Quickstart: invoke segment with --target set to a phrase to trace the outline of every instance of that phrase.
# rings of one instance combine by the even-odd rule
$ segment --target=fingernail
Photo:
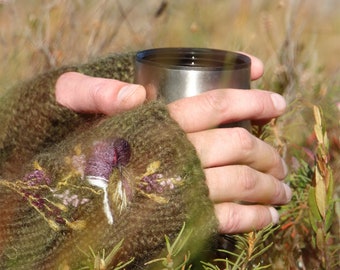
[[[284,98],[281,95],[274,93],[272,95],[271,93],[271,98],[275,108],[279,111],[284,111],[286,107],[286,102]]]
[[[283,183],[283,187],[284,187],[287,200],[287,203],[291,200],[292,196],[292,191],[291,189],[287,184]]]
[[[140,86],[141,85],[132,84],[128,84],[121,88],[117,96],[117,100],[120,102],[124,102],[129,99],[132,95],[136,93],[136,91]]]
[[[272,218],[272,222],[273,224],[277,224],[279,221],[279,214],[275,208],[274,207],[270,207],[269,210]]]

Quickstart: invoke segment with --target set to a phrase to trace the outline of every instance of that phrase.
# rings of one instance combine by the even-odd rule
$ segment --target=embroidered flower
[[[175,186],[181,184],[182,178],[178,176],[177,177],[171,178],[167,178],[163,179],[160,183],[160,185],[171,190],[175,188]]]
[[[47,175],[42,169],[37,169],[33,171],[28,173],[23,177],[23,181],[24,181],[30,186],[45,185],[49,185],[51,184],[51,180]]]
[[[154,192],[159,193],[163,193],[165,185],[164,182],[162,185],[161,182],[158,180],[162,179],[163,175],[162,174],[154,173],[155,174],[148,175],[143,177],[140,181],[139,188],[143,191],[147,193],[152,193]]]
[[[94,176],[103,178],[107,180],[109,179],[113,169],[118,167],[127,165],[129,161],[131,153],[130,146],[127,141],[121,138],[117,138],[119,139],[114,139],[102,141],[95,142],[93,147],[93,151],[91,155],[87,161],[85,169],[85,176]]]
[[[104,194],[103,199],[104,212],[108,220],[108,224],[113,224],[113,217],[109,203],[107,190],[109,181],[114,169],[117,168],[120,170],[122,166],[127,165],[130,159],[131,151],[129,143],[125,140],[121,138],[115,138],[102,141],[98,141],[94,143],[93,150],[91,154],[86,163],[85,172],[84,170],[85,178],[90,185],[98,187],[103,190]],[[122,187],[123,189],[122,179],[115,179],[118,183],[117,187],[118,191],[116,197],[122,202],[126,202],[126,192],[123,192]],[[123,176],[120,172],[120,178]]]
[[[159,161],[154,161],[149,164],[145,172],[140,178],[138,186],[139,192],[153,200],[159,203],[166,203],[170,200],[162,195],[165,191],[174,189],[177,186],[182,184],[182,178],[178,176],[170,178],[166,178],[163,174],[159,172],[161,164]]]
[[[180,184],[182,179],[181,178],[181,177],[168,178],[164,178],[162,174],[156,173],[154,174],[148,175],[143,177],[140,181],[139,188],[143,191],[147,193],[157,193],[161,194],[162,193],[166,190],[171,190],[175,188],[175,186]]]
[[[74,207],[77,207],[86,203],[90,201],[89,200],[88,198],[84,198],[80,199],[77,194],[71,194],[69,190],[65,190],[64,193],[60,194],[54,194],[54,197],[59,198],[65,206],[69,206],[70,205]]]

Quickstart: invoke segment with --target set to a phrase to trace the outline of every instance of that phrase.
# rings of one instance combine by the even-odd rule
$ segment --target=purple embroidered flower
[[[154,192],[159,193],[163,193],[164,189],[164,186],[160,184],[159,178],[160,179],[162,179],[163,175],[162,174],[154,173],[155,174],[148,175],[143,177],[140,182],[139,187],[141,190],[147,193],[151,193]]]
[[[113,168],[120,166],[125,166],[129,162],[131,153],[130,146],[128,142],[121,138],[109,140],[96,142],[94,145],[93,151],[87,162],[85,169],[85,176],[93,176],[104,179],[108,180],[112,172]]]
[[[117,154],[117,165],[119,166],[123,166],[127,165],[130,159],[131,155],[131,151],[129,143],[125,140],[121,138],[119,138],[114,141],[113,146],[114,147]]]
[[[173,189],[175,188],[175,185],[179,184],[182,179],[181,177],[177,177],[173,178],[169,178],[163,179],[160,183],[160,185],[166,188]]]
[[[42,185],[49,185],[51,184],[51,180],[46,174],[43,170],[40,170],[38,169],[28,173],[23,177],[23,181],[27,182],[27,184],[31,186]]]
[[[148,175],[145,176],[144,175],[140,181],[139,188],[143,191],[148,194],[153,193],[162,193],[166,190],[170,190],[174,189],[176,185],[179,185],[182,179],[181,177],[169,178],[164,178],[162,174],[156,173]]]
[[[77,194],[71,194],[69,190],[65,190],[65,192],[61,194],[54,194],[54,197],[56,197],[60,199],[65,206],[69,206],[70,205],[74,207],[79,207],[77,206],[82,205],[90,201],[88,200],[90,199],[84,198],[80,199]]]
[[[112,173],[114,168],[119,168],[128,164],[131,155],[131,151],[129,143],[125,140],[121,138],[112,139],[103,141],[99,141],[94,144],[93,151],[87,161],[84,173],[85,177],[89,184],[97,187],[102,189],[104,193],[103,200],[104,212],[108,220],[108,224],[113,224],[114,220],[109,203],[107,190],[108,186],[108,182]],[[118,190],[119,196],[123,196],[125,201],[125,192],[121,192]],[[117,182],[121,188],[122,186],[121,179],[117,179]]]

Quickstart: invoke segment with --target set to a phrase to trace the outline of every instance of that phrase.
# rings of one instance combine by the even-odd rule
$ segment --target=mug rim
[[[193,70],[232,70],[236,69],[249,68],[251,64],[251,59],[246,55],[236,52],[224,50],[208,48],[190,47],[163,47],[159,48],[155,48],[138,51],[135,57],[137,62],[144,64],[162,68],[184,70],[182,69]]]

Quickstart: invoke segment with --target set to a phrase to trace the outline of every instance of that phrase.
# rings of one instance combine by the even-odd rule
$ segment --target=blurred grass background
[[[262,59],[265,65],[265,75],[260,79],[253,83],[253,87],[272,90],[284,95],[288,102],[289,107],[286,115],[270,124],[270,136],[266,139],[279,149],[289,165],[292,176],[302,174],[301,169],[305,163],[313,175],[319,143],[315,135],[313,105],[319,106],[323,112],[323,120],[322,124],[328,135],[330,144],[328,151],[329,165],[334,177],[334,189],[333,196],[336,208],[333,212],[332,226],[327,233],[333,237],[326,243],[330,246],[339,245],[340,143],[339,139],[340,99],[340,67],[339,63],[340,45],[340,1],[334,0],[283,0],[279,1],[251,0],[228,1],[224,0],[190,0],[186,1],[156,0],[118,0],[114,1],[102,0],[0,0],[0,92],[19,81],[44,71],[64,64],[84,62],[90,59],[116,52],[122,52],[152,47],[171,46],[185,46],[208,47],[230,50],[240,50],[254,55]],[[280,252],[284,262],[282,268],[277,259],[268,260],[276,266],[272,269],[323,269],[322,259],[317,253],[320,247],[309,246],[307,242],[313,241],[311,223],[306,216],[304,220],[308,232],[295,228],[295,236],[291,233],[283,238],[277,237],[276,251],[283,250],[299,253],[290,255]],[[288,211],[300,209],[304,201],[295,200]],[[297,196],[309,191],[307,186],[297,186]],[[339,267],[339,256],[335,252],[337,263],[331,266]],[[308,248],[312,250],[307,255],[302,251]],[[276,256],[275,250],[268,253]]]
[[[281,1],[249,0],[232,1],[216,0],[162,1],[158,0],[138,1],[129,0],[111,1],[78,0],[74,1],[56,0],[0,0],[0,55],[1,87],[18,79],[25,78],[45,69],[66,63],[84,61],[89,58],[115,52],[162,46],[200,46],[236,50],[242,50],[257,56],[265,62],[267,70],[279,68],[277,64],[278,53],[287,42],[300,51],[289,57],[302,57],[312,65],[325,68],[330,76],[340,67],[336,56],[339,51],[340,33],[340,3],[336,0]]]

